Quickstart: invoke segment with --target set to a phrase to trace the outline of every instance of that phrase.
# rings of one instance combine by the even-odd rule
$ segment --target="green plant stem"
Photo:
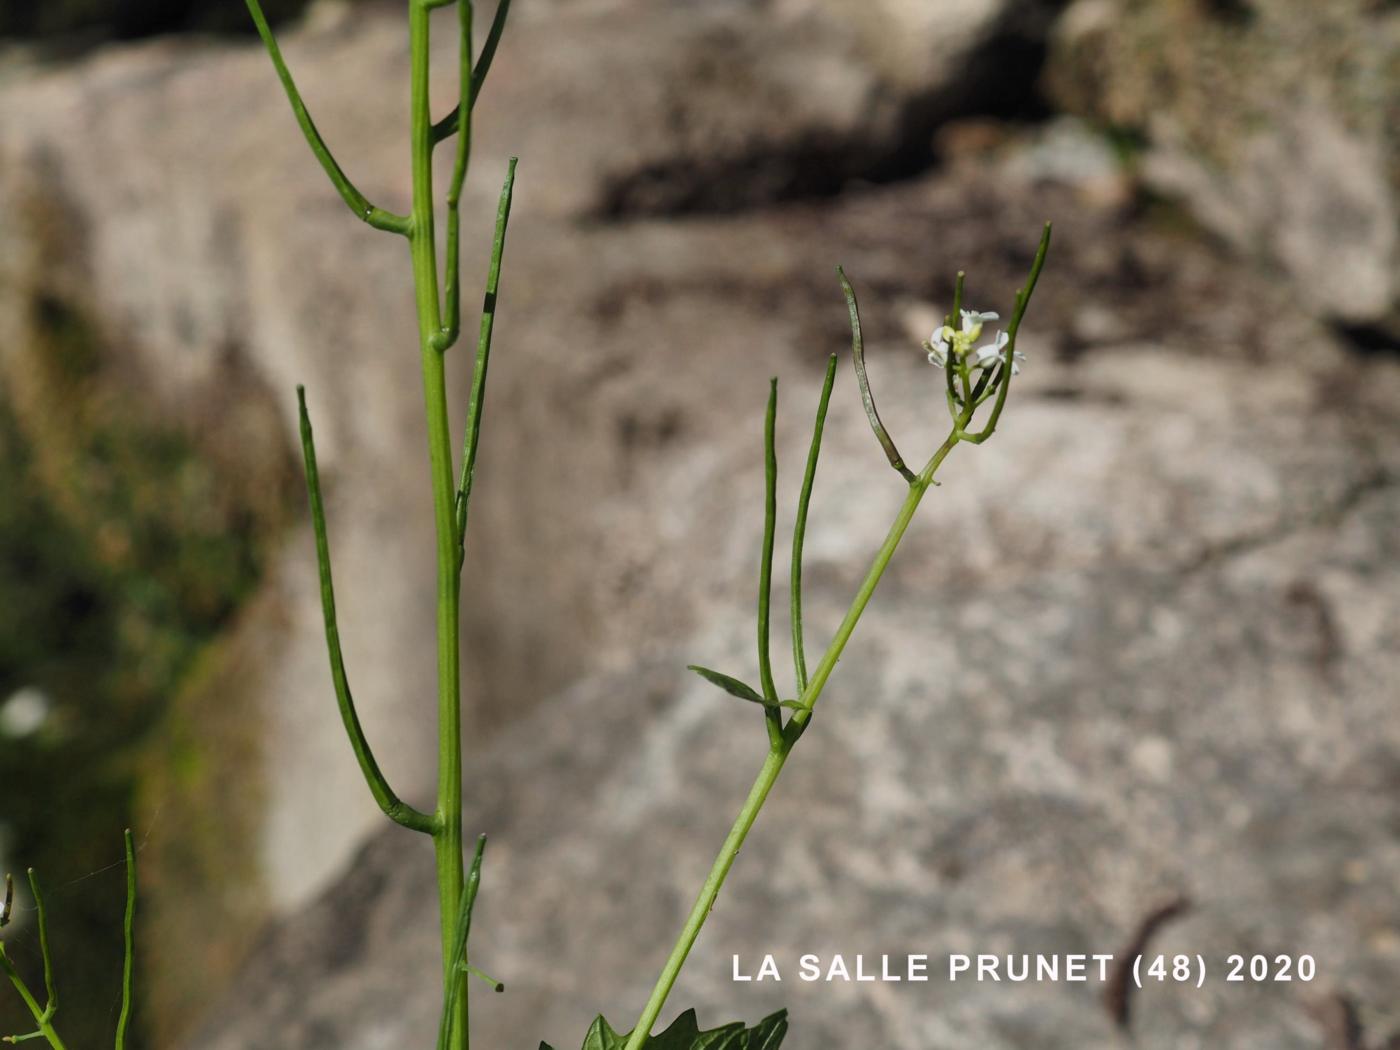
[[[427,427],[436,548],[439,761],[436,808],[432,816],[413,809],[392,792],[376,764],[355,712],[339,648],[326,530],[309,419],[300,389],[301,429],[316,537],[327,637],[338,701],[352,747],[377,802],[391,818],[411,829],[430,833],[434,841],[442,940],[444,1015],[441,1041],[450,1050],[465,1050],[469,1043],[466,949],[459,922],[470,906],[462,853],[462,786],[459,623],[462,552],[506,224],[516,163],[512,160],[499,212],[478,350],[460,490],[454,482],[444,355],[460,333],[459,206],[471,151],[470,117],[503,31],[509,0],[499,2],[480,60],[472,67],[473,0],[409,0],[411,211],[403,217],[372,206],[346,176],[324,142],[300,96],[258,0],[245,0],[310,148],[349,207],[370,225],[406,235],[410,244]],[[435,126],[429,108],[429,52],[431,11],[455,3],[460,6],[459,105],[448,118]],[[455,133],[459,140],[447,195],[447,264],[440,284],[435,233],[432,158],[434,145]]]
[[[457,927],[454,933],[455,950],[450,963],[451,972],[465,975],[475,970],[466,962],[467,948],[473,909],[479,887],[482,861],[487,837],[481,834],[478,838],[473,860],[466,879],[462,905],[459,911]],[[440,1050],[456,1045],[453,1041],[457,1034],[453,1025],[456,1014],[456,1004],[465,987],[466,981],[453,983],[445,992],[436,1047]]]
[[[785,743],[770,750],[738,815],[725,840],[675,945],[663,968],[649,1000],[627,1042],[625,1050],[640,1050],[650,1033],[749,832],[791,752],[791,743]]]
[[[909,491],[859,590],[800,698],[800,707],[789,721],[783,740],[772,746],[741,809],[726,838],[645,1007],[626,1044],[625,1050],[640,1050],[649,1035],[741,849],[744,842],[794,746],[812,716],[812,710],[916,512],[941,463],[961,439],[956,429],[934,454],[920,474],[910,483]]]
[[[955,431],[941,445],[909,488],[909,492],[853,601],[819,663],[813,671],[807,688],[800,699],[804,709],[797,710],[790,721],[789,732],[795,738],[811,719],[814,706],[862,615],[925,494],[932,485],[936,471],[961,438]]]
[[[432,123],[429,107],[430,7],[422,0],[412,0],[409,11],[412,201],[410,241],[417,313],[434,510],[437,574],[438,723],[439,752],[434,841],[441,927],[444,994],[455,994],[451,1049],[460,1050],[468,1045],[468,992],[464,975],[453,966],[456,951],[455,935],[463,897],[461,725],[459,647],[459,577],[453,461],[446,393],[445,362],[437,344],[441,318],[435,238],[432,157]]]
[[[35,1020],[38,1030],[54,1050],[66,1050],[66,1046],[51,1023],[51,1014],[41,1007],[20,975],[5,950],[3,943],[0,943],[0,967],[6,974]],[[28,1035],[19,1039],[29,1039]]]
[[[18,993],[30,1011],[37,1025],[37,1031],[23,1036],[8,1037],[10,1042],[18,1042],[40,1037],[45,1038],[55,1050],[65,1050],[64,1044],[51,1023],[57,1009],[57,996],[53,978],[51,957],[48,945],[46,911],[41,889],[33,868],[28,870],[28,877],[35,903],[39,938],[42,958],[46,997],[46,1004],[41,1008],[5,951],[4,943],[0,941],[0,964]]]

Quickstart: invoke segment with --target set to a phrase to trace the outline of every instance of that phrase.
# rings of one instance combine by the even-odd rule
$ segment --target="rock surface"
[[[986,60],[1012,31],[1014,5],[967,4],[967,38],[946,52],[918,46],[919,5],[881,4],[908,32],[895,56],[871,54],[835,0],[768,5],[525,4],[489,84],[465,215],[481,224],[509,153],[522,158],[472,529],[465,624],[473,754],[470,828],[493,834],[476,956],[511,987],[475,1007],[482,1045],[570,1044],[598,1010],[629,1024],[762,752],[756,719],[680,670],[695,659],[748,675],[765,377],[783,376],[780,454],[790,506],[824,358],[849,340],[832,264],[843,261],[861,290],[881,405],[910,458],[941,439],[939,392],[917,348],[965,267],[976,304],[1006,310],[1045,217],[1057,220],[1057,245],[1023,339],[1033,363],[994,442],[958,450],[873,605],[676,993],[711,1022],[791,1004],[795,1046],[1111,1046],[1116,1036],[1092,988],[734,986],[729,953],[1118,950],[1162,898],[1185,892],[1197,909],[1160,937],[1163,950],[1313,952],[1324,984],[1357,997],[1378,1032],[1400,1026],[1388,993],[1400,976],[1394,776],[1400,741],[1384,688],[1397,675],[1396,363],[1350,356],[1281,289],[1139,214],[1101,171],[997,150],[968,155],[941,173],[814,204],[789,200],[899,171],[938,121],[969,109],[962,80],[928,78]],[[293,383],[306,382],[325,474],[346,650],[367,730],[392,781],[418,796],[432,767],[431,542],[403,247],[350,222],[303,148],[260,50],[151,45],[107,51],[82,66],[4,88],[0,201],[43,200],[83,231],[79,277],[60,288],[119,343],[151,411],[195,424],[231,414],[224,363],[237,360],[276,408],[280,429],[257,440],[294,445]],[[264,726],[257,789],[267,801],[251,898],[283,915],[189,1047],[371,1048],[426,1044],[433,1029],[436,936],[427,848],[394,828],[351,852],[379,819],[344,744],[326,678],[308,530],[295,529],[214,682]],[[407,61],[398,20],[370,14],[288,39],[288,59],[339,158],[377,204],[406,207],[400,96]],[[844,362],[807,549],[811,623],[832,627],[901,496],[867,430]],[[1319,1046],[1307,987],[1239,989],[1214,981],[1202,994],[1144,995],[1135,1003],[1139,1044]],[[8,346],[23,342],[44,212],[26,208],[1,243],[0,313]],[[157,963],[157,986],[212,978],[171,951]]]
[[[370,732],[405,791],[427,788],[432,727],[399,716],[432,694],[431,609],[418,600],[431,578],[431,524],[421,507],[423,430],[402,246],[348,222],[297,134],[262,49],[163,41],[104,50],[79,68],[39,72],[6,85],[5,111],[26,115],[0,129],[0,199],[16,203],[0,256],[0,316],[10,373],[19,382],[42,296],[59,300],[90,319],[121,352],[125,386],[142,393],[152,411],[200,430],[208,419],[227,429],[210,444],[237,447],[279,436],[229,425],[246,400],[276,399],[283,447],[295,448],[292,385],[305,382],[328,483],[335,560],[344,579],[343,628]],[[621,212],[730,207],[811,190],[810,179],[841,179],[879,168],[905,146],[909,122],[931,107],[950,113],[966,103],[952,74],[914,88],[862,53],[852,35],[852,11],[801,6],[778,14],[746,2],[704,8],[603,3],[523,10],[495,66],[477,130],[477,179],[470,184],[467,215],[489,216],[507,154],[524,156],[508,287],[531,310],[550,299],[561,268],[573,285],[596,264],[571,237],[576,223]],[[347,828],[313,818],[357,790],[357,772],[325,725],[324,659],[307,536],[291,537],[267,605],[285,620],[261,670],[269,685],[255,689],[275,723],[266,760],[270,816],[263,849],[271,899],[284,906],[301,900],[339,865],[375,813],[365,805]],[[322,8],[285,51],[331,144],[368,195],[388,208],[408,208],[401,91],[364,89],[366,84],[402,85],[408,67],[398,13]],[[528,596],[515,591],[531,556],[515,544],[495,559],[521,559],[514,572],[487,573],[484,553],[473,564],[482,587],[465,620],[485,679],[473,705],[487,725],[574,676],[610,628],[591,617],[597,583],[579,571],[532,581]],[[591,316],[548,313],[539,362],[559,392],[623,363],[576,352],[584,325],[602,332],[628,304],[609,301],[606,269],[578,308]],[[626,485],[634,446],[667,439],[670,408],[621,403],[565,486]],[[568,533],[562,524],[537,524],[548,489],[531,484],[476,515],[483,533]],[[951,71],[994,47],[1017,4],[981,4],[958,42],[935,41]],[[552,428],[584,403],[560,413],[524,368],[502,372],[493,403]],[[697,259],[667,259],[669,232],[658,230],[645,250],[667,272],[693,267]],[[492,440],[540,456],[554,429]],[[455,44],[445,18],[434,55],[439,69],[451,67]],[[569,638],[554,636],[542,614],[575,624]],[[250,373],[260,390],[229,382],[230,369]],[[556,270],[545,277],[531,259],[549,259]],[[609,241],[619,257],[635,249]]]
[[[9,219],[0,242],[0,367],[9,397],[30,386],[30,357],[55,306],[101,335],[109,397],[184,428],[249,503],[287,495],[285,470],[296,456],[292,385],[306,383],[323,462],[338,574],[347,654],[367,729],[398,788],[413,797],[428,791],[436,743],[424,708],[433,691],[430,522],[423,513],[423,432],[403,248],[348,221],[301,142],[260,46],[167,40],[100,50],[79,64],[51,68],[5,65],[0,134],[0,200]],[[582,332],[604,347],[620,301],[648,291],[611,284],[579,240],[561,267],[559,247],[581,223],[653,211],[719,211],[835,189],[854,176],[883,177],[927,156],[933,122],[973,104],[956,72],[987,61],[1009,38],[1044,34],[1043,17],[1021,30],[1011,0],[966,10],[969,31],[950,42],[906,26],[905,46],[928,49],[945,72],[919,84],[857,41],[851,8],[730,3],[709,6],[613,4],[522,5],[494,71],[477,130],[479,178],[470,182],[467,215],[489,216],[507,154],[525,156],[507,284],[524,310],[542,311],[561,281],[583,288],[582,274],[604,277],[569,307],[588,316],[543,312],[533,357],[497,371],[492,406],[535,430],[496,438],[481,467],[502,493],[478,502],[466,634],[472,731],[503,723],[586,670],[629,662],[638,636],[690,621],[678,574],[633,614],[596,612],[650,573],[649,559],[615,530],[652,531],[643,516],[581,526],[559,512],[561,494],[588,505],[601,493],[629,491],[650,445],[670,441],[678,409],[640,399],[619,355],[578,354]],[[309,537],[304,527],[273,552],[266,585],[176,705],[184,712],[210,711],[209,791],[191,794],[154,769],[141,790],[149,818],[174,836],[207,839],[199,852],[157,842],[146,866],[160,895],[142,911],[159,949],[146,982],[166,1033],[226,974],[262,917],[303,903],[335,873],[379,816],[363,790],[330,707]],[[402,89],[408,66],[400,12],[323,4],[285,45],[304,92],[343,163],[371,198],[406,209]],[[700,281],[724,270],[704,246],[693,258],[668,259],[670,233],[653,232],[647,257]],[[567,476],[552,468],[563,420],[587,439]],[[542,567],[517,536],[564,546],[572,568]],[[434,56],[439,70],[453,65],[452,14],[444,11]],[[62,419],[66,406],[36,400],[31,419]],[[507,488],[511,456],[539,481]],[[578,383],[593,388],[594,405],[569,402]],[[234,831],[224,839],[195,833],[201,824]],[[465,370],[452,377],[465,404]],[[452,85],[436,83],[445,111]],[[615,257],[635,249],[610,241]]]
[[[1142,172],[1152,186],[1187,203],[1198,220],[1248,253],[1266,258],[1286,273],[1311,309],[1349,324],[1396,323],[1400,292],[1400,9],[1366,0],[1314,3],[1309,0],[1140,3],[1129,0],[1078,0],[1059,22],[1047,79],[1058,103],[1143,140]]]
[[[841,310],[809,263],[816,253],[841,254],[862,285],[886,414],[906,451],[933,440],[938,385],[896,324],[946,295],[945,252],[967,260],[979,305],[1001,305],[1026,247],[1007,234],[1043,212],[1064,217],[1056,258],[1026,334],[1032,365],[994,442],[958,450],[896,561],[730,881],[675,996],[713,1022],[790,1005],[797,1047],[1070,1047],[1122,1045],[1093,986],[810,986],[790,979],[799,952],[1122,951],[1148,911],[1179,894],[1195,907],[1154,942],[1158,951],[1204,953],[1215,967],[1205,990],[1143,992],[1134,1003],[1136,1046],[1321,1046],[1310,1006],[1332,988],[1359,998],[1372,1031],[1393,1030],[1400,860],[1386,831],[1400,816],[1391,780],[1400,744],[1386,683],[1400,671],[1394,402],[1400,373],[1392,362],[1357,363],[1267,286],[1224,267],[1193,244],[1077,203],[1074,194],[950,175],[848,201],[733,222],[635,224],[578,235],[577,251],[629,295],[604,321],[627,393],[571,381],[573,447],[545,470],[575,533],[595,533],[594,579],[637,565],[595,609],[638,637],[632,666],[584,678],[470,760],[471,828],[491,834],[475,958],[509,984],[506,996],[477,996],[474,1029],[486,1045],[571,1044],[597,1010],[628,1024],[763,753],[758,717],[681,670],[695,659],[752,677],[750,605],[761,477],[757,432],[765,371],[784,375],[779,443],[789,506],[822,352],[842,342]],[[253,1047],[270,1026],[288,1046],[399,1047],[432,1039],[436,942],[428,851],[392,828],[368,844],[339,885],[260,945],[236,994],[190,1047]],[[844,370],[818,482],[806,577],[811,623],[831,629],[899,499]],[[624,489],[563,491],[619,407],[647,402],[678,417]],[[1312,952],[1321,974],[1315,985],[1227,986],[1222,961],[1233,952]],[[755,964],[771,951],[790,974],[781,986],[730,983],[732,952]],[[547,355],[541,316],[523,309],[510,345]],[[562,277],[573,252],[557,246],[553,309],[583,317]],[[685,330],[686,344],[653,349],[645,334]],[[1114,332],[1083,321],[1088,306],[1113,311]]]

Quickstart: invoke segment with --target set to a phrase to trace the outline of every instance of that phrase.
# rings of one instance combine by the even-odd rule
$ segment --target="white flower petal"
[[[963,332],[969,332],[990,320],[1000,319],[996,312],[982,312],[967,310],[961,310],[962,321],[961,325]]]
[[[998,332],[992,343],[978,348],[973,355],[974,367],[983,367],[993,361],[1002,358],[1002,352],[1009,341],[1009,336],[1004,332]]]

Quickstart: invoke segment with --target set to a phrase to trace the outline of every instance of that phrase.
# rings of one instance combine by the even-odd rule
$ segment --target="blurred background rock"
[[[168,32],[198,32],[251,33],[245,6],[223,0],[57,0],[39,5],[7,2],[0,10],[0,36],[35,41],[63,50],[95,46],[108,39],[132,39]],[[297,15],[305,6],[304,0],[274,0],[263,6],[271,19],[278,21]]]
[[[676,994],[714,1019],[792,1005],[798,1047],[1356,1046],[1400,1032],[1400,791],[1396,336],[1400,9],[1373,1],[1076,0],[519,0],[480,114],[466,219],[474,275],[506,156],[522,157],[469,558],[465,626],[472,828],[494,834],[478,936],[483,960],[511,986],[475,1012],[484,1046],[570,1040],[603,1008],[625,1024],[643,997],[762,746],[757,727],[680,670],[695,659],[747,674],[764,379],[783,376],[780,453],[789,505],[824,358],[849,339],[832,265],[843,261],[861,290],[878,389],[905,450],[936,440],[939,394],[917,349],[967,268],[973,304],[1006,310],[1045,217],[1057,221],[1056,249],[1023,337],[1033,362],[995,442],[959,451],[883,589]],[[326,480],[348,658],[367,727],[390,777],[411,797],[431,790],[431,546],[409,285],[401,245],[351,222],[306,151],[240,3],[2,3],[0,20],[0,862],[47,876],[68,1038],[94,1045],[111,1030],[118,990],[121,827],[142,841],[142,1046],[402,1048],[431,1040],[435,941],[426,849],[383,825],[354,768],[329,691],[295,440],[293,384],[307,383]],[[1160,937],[1162,950],[1313,952],[1315,984],[1144,995],[1125,1034],[1089,991],[1071,987],[854,989],[731,985],[730,952],[1119,949],[1156,904],[1181,893],[1196,907]],[[272,4],[303,91],[337,154],[372,200],[404,210],[406,48],[399,4]],[[808,546],[812,614],[832,626],[898,498],[843,367]],[[454,37],[448,12],[436,40],[438,109],[448,108]],[[19,927],[10,944],[31,965],[33,930]],[[25,1027],[6,996],[0,1026]]]

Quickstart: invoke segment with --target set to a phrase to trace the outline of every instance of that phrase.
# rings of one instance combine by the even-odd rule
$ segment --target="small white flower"
[[[1009,340],[1007,333],[999,331],[991,343],[978,348],[972,352],[969,358],[969,365],[973,368],[983,368],[995,363],[1002,356],[1001,352],[1005,347]]]
[[[973,350],[972,346],[981,335],[985,322],[999,318],[998,313],[960,310],[960,329],[945,325],[939,327],[923,345],[930,363],[945,369],[950,360],[955,364],[965,360],[971,368],[982,368],[995,363],[1008,339],[1005,333],[999,333],[992,344]],[[1016,361],[1024,361],[1024,354],[1015,354]],[[1013,361],[1013,374],[1020,370]]]
[[[981,312],[965,310],[961,310],[961,324],[962,332],[968,337],[969,341],[975,341],[980,335],[983,326],[986,321],[999,319],[999,314],[995,312]]]
[[[969,353],[971,347],[981,336],[985,322],[989,320],[998,319],[999,315],[994,312],[984,312],[961,310],[960,352],[965,356]]]
[[[935,330],[929,339],[923,344],[928,353],[928,361],[940,368],[945,368],[955,335],[954,331],[946,325]]]
[[[969,358],[970,367],[976,369],[990,367],[998,363],[1004,359],[1004,351],[1009,341],[1009,335],[1003,331],[999,331],[992,343],[983,346],[973,351]],[[1013,351],[1012,375],[1019,374],[1020,368],[1018,364],[1026,360],[1025,355],[1019,351]]]

